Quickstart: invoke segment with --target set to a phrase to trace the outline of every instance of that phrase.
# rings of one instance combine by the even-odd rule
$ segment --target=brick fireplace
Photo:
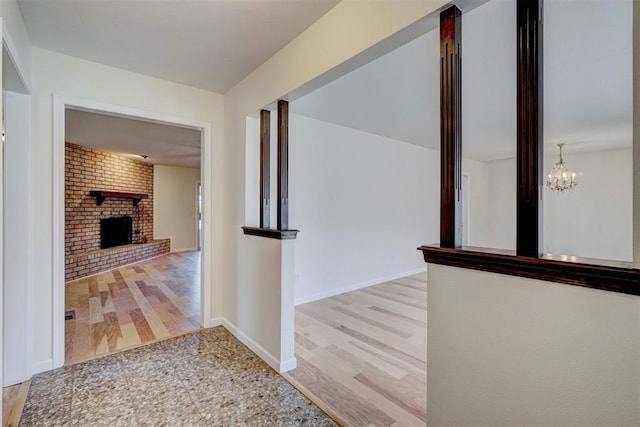
[[[147,163],[78,145],[66,143],[65,148],[65,281],[69,281],[127,264],[170,252],[170,243],[168,239],[157,241],[153,239],[153,166]],[[101,223],[119,222],[113,218],[127,218],[131,229],[130,244],[101,248]],[[94,196],[97,190],[112,195],[104,198]],[[131,195],[140,195],[137,200]]]

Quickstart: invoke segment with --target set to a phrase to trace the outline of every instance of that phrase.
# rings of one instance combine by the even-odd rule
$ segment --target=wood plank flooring
[[[3,388],[2,395],[3,404],[2,415],[2,427],[13,427],[18,426],[30,386],[31,381],[30,380],[23,383]]]
[[[296,307],[295,346],[298,367],[284,376],[343,425],[356,426],[426,426],[426,406],[427,294],[426,273],[422,273]]]
[[[65,311],[75,311],[75,320],[65,320],[65,364],[71,364],[133,347],[184,334],[200,327],[200,252],[184,252],[169,254],[156,258],[116,269],[90,277],[67,283],[65,291]]]

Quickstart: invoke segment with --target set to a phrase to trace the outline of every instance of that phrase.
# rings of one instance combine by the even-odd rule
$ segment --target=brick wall
[[[66,143],[65,152],[65,257],[100,249],[100,219],[117,216],[133,216],[133,229],[141,228],[141,235],[145,235],[150,241],[153,237],[153,165],[87,147]],[[96,206],[96,198],[88,195],[90,190],[106,190],[149,194],[149,198],[140,202],[142,225],[138,225],[131,199],[107,198],[101,206]],[[136,239],[135,233],[132,239]]]

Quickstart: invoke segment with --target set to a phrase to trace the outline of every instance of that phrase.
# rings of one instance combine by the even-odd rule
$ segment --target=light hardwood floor
[[[295,333],[297,368],[284,376],[342,424],[352,426],[426,426],[426,402],[427,298],[426,273],[400,279],[296,307]]]
[[[167,255],[116,269],[87,278],[67,283],[65,291],[65,311],[75,310],[75,320],[65,320],[65,364],[71,364],[136,346],[183,334],[200,328],[200,252],[181,252]]]
[[[2,424],[3,427],[13,427],[18,426],[22,412],[27,396],[30,385],[30,381],[26,381],[26,382],[3,388],[2,395],[3,401]]]

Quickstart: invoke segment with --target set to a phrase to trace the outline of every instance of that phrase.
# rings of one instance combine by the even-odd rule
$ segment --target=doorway
[[[198,222],[198,215],[192,201],[197,195],[193,184],[200,180],[201,130],[150,122],[130,117],[122,117],[68,108],[65,115],[65,364],[71,364],[200,329],[200,254],[194,229]]]
[[[55,96],[54,101],[54,257],[54,313],[57,313],[54,320],[54,368],[63,365],[65,360],[65,222],[65,209],[64,196],[65,190],[64,172],[66,132],[65,120],[68,110],[105,115],[113,118],[133,120],[140,122],[193,130],[199,133],[201,154],[200,173],[196,179],[204,183],[202,176],[208,176],[205,171],[211,163],[211,133],[210,124],[202,122],[167,116],[145,111],[87,101]],[[203,184],[201,194],[202,205],[201,214],[201,249],[202,263],[198,255],[198,261],[191,265],[197,270],[197,286],[199,297],[196,303],[197,326],[209,326],[207,320],[211,318],[211,288],[203,285],[211,274],[211,264],[207,257],[211,243],[205,231],[211,229],[211,212],[205,208],[208,188]],[[139,293],[134,290],[138,297],[148,297],[145,293],[156,291],[138,286]],[[118,283],[122,285],[116,272],[111,279],[99,279],[107,283]],[[174,335],[162,331],[162,326],[160,326],[161,334],[154,334],[155,338],[163,339]],[[173,256],[174,260],[189,258],[188,253],[179,253]],[[149,337],[143,338],[137,330],[142,345],[149,341]],[[104,290],[98,284],[97,290],[105,299]],[[195,243],[190,249],[194,252],[196,248]],[[96,283],[99,276],[94,276]],[[194,230],[193,224],[189,229]],[[118,351],[118,345],[114,345]],[[190,188],[194,188],[193,183]],[[147,321],[151,329],[151,324]]]

